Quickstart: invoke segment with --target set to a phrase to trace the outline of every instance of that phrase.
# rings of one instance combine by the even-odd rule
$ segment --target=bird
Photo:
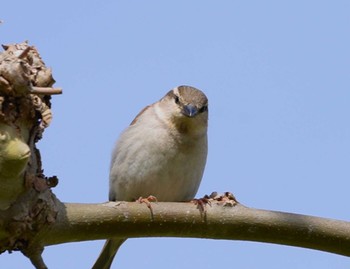
[[[153,196],[160,202],[184,202],[193,200],[198,190],[205,169],[208,147],[207,131],[208,127],[208,99],[202,91],[194,87],[183,85],[174,88],[158,101],[144,108],[120,135],[113,150],[110,167],[109,186],[109,201],[135,201],[143,197]],[[107,240],[101,252],[92,269],[107,269],[111,267],[114,258],[119,248],[126,239],[114,238]]]

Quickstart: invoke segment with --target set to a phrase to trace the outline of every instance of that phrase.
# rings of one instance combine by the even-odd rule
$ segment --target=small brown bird
[[[128,128],[120,135],[112,155],[110,174],[109,201],[134,201],[141,197],[155,196],[158,201],[176,202],[189,201],[194,198],[200,184],[206,163],[207,153],[208,100],[204,93],[192,86],[180,86],[171,90],[159,101],[143,109],[136,117]],[[110,239],[106,242],[100,255],[92,269],[106,269],[110,268],[117,250],[126,239]]]

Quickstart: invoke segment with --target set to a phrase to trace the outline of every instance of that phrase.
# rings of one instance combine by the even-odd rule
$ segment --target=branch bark
[[[236,240],[242,240],[271,243],[307,248],[329,252],[346,256],[350,256],[350,222],[329,219],[303,215],[249,208],[239,204],[232,207],[215,201],[205,207],[205,211],[192,203],[158,203],[152,204],[153,218],[148,207],[137,202],[112,202],[101,204],[77,204],[69,203],[62,205],[56,222],[48,230],[39,232],[37,239],[45,246],[70,242],[104,239],[115,237],[125,238],[138,237],[183,237]]]

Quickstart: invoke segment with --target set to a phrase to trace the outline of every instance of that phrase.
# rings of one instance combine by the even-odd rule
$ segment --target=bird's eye
[[[199,111],[199,113],[202,113],[208,110],[208,106],[206,105],[202,107]]]
[[[175,95],[174,99],[176,104],[179,104],[180,101],[178,96]]]

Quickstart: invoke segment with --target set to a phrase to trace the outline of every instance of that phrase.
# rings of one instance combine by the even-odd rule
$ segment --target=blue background
[[[17,43],[26,40],[37,47],[47,65],[52,67],[57,87],[64,88],[64,94],[53,98],[53,124],[44,132],[44,138],[39,144],[46,176],[57,175],[61,181],[54,191],[63,202],[105,202],[108,198],[108,171],[111,150],[119,134],[143,107],[158,100],[170,89],[181,84],[188,84],[202,89],[208,95],[210,103],[209,154],[205,174],[197,197],[215,191],[232,191],[241,203],[251,207],[291,212],[345,220],[349,220],[350,136],[349,118],[350,112],[350,28],[350,1],[209,1],[205,0],[149,1],[19,1],[2,1],[0,15],[0,44]],[[346,268],[350,266],[349,259],[341,256],[305,249],[260,243],[218,240],[160,238],[162,239],[129,239],[122,247],[113,268],[223,268],[227,267],[246,268]],[[44,257],[50,269],[61,268],[90,268],[101,249],[103,241],[59,245],[46,248]],[[32,268],[29,261],[20,253],[4,254],[0,258],[0,268]]]

